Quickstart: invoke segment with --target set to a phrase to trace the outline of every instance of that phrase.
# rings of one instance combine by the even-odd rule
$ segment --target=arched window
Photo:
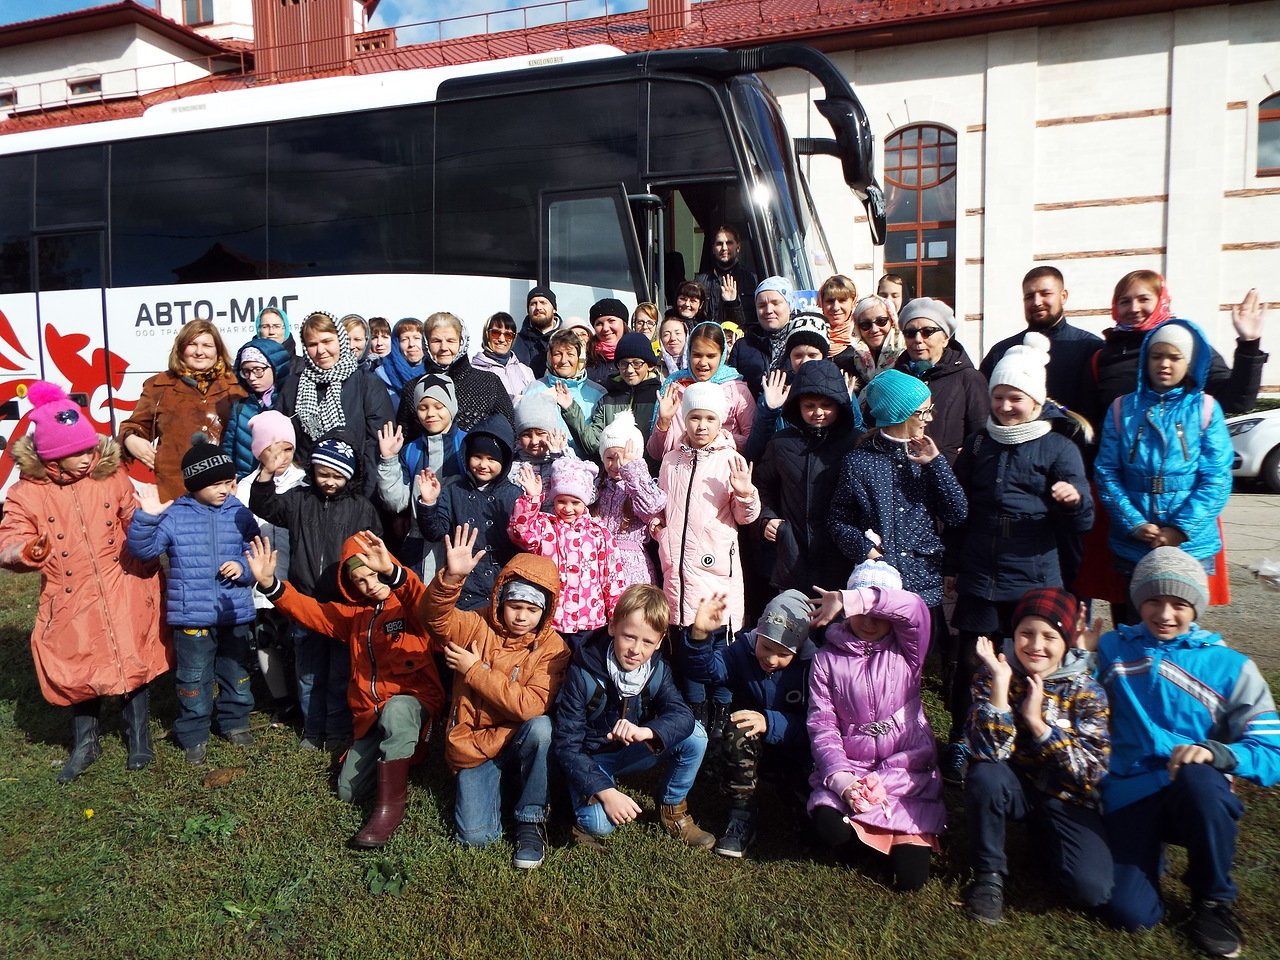
[[[954,306],[955,293],[956,163],[956,133],[948,128],[933,124],[918,124],[899,130],[887,139],[885,147],[885,167],[888,231],[885,249],[885,272],[903,275],[914,288],[914,295],[934,297]]]
[[[1280,94],[1275,94],[1262,101],[1259,106],[1258,127],[1257,176],[1280,176]]]

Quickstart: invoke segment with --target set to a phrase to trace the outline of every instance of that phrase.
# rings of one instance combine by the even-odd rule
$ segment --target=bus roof
[[[436,98],[439,87],[447,80],[542,67],[585,63],[626,55],[618,48],[602,44],[579,48],[433,68],[403,70],[355,76],[341,76],[249,86],[244,88],[178,98],[149,107],[141,116],[84,124],[75,124],[0,136],[0,155],[137,138],[173,133],[358,111],[367,109],[430,102]]]

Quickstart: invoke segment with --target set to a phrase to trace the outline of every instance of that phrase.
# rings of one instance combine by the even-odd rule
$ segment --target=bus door
[[[91,229],[38,231],[33,238],[35,262],[36,318],[42,363],[41,376],[64,387],[74,401],[86,408],[99,433],[114,434],[116,426],[111,402],[123,371],[110,352],[110,334],[105,305],[106,248],[104,230]]]
[[[559,313],[563,316],[587,316],[591,305],[601,298],[616,297],[628,301],[650,298],[650,281],[628,195],[621,183],[614,186],[565,191],[547,191],[540,194],[541,230],[539,276],[556,291]]]

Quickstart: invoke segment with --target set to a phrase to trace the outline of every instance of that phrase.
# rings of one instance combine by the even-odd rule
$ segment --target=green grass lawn
[[[1172,852],[1167,882],[1170,922],[1145,936],[1122,935],[1060,906],[1056,893],[1036,880],[1034,852],[1015,827],[1007,923],[990,929],[969,921],[956,905],[964,878],[963,822],[957,795],[950,795],[952,829],[932,880],[918,894],[900,895],[812,850],[802,824],[786,821],[778,806],[765,802],[762,838],[741,863],[687,850],[664,836],[652,818],[622,830],[602,856],[567,846],[562,825],[544,867],[525,875],[509,868],[510,844],[470,852],[451,842],[448,827],[452,789],[438,752],[414,775],[407,821],[389,847],[378,853],[348,851],[344,843],[362,824],[362,811],[337,801],[325,756],[295,752],[292,732],[268,730],[265,714],[253,715],[258,745],[247,752],[213,741],[208,766],[192,769],[172,742],[157,742],[158,762],[143,772],[127,773],[115,706],[104,710],[104,754],[83,777],[66,787],[53,782],[68,750],[68,711],[47,706],[38,693],[26,641],[35,606],[36,578],[0,575],[0,757],[0,958],[68,958],[471,957],[494,960],[522,957],[623,958],[926,958],[1168,960],[1192,956],[1177,926],[1188,914],[1179,850]],[[1280,930],[1273,913],[1280,885],[1280,797],[1243,783],[1247,807],[1235,874],[1242,891],[1239,911],[1252,957],[1280,957]],[[690,799],[694,814],[713,832],[723,826],[724,804],[714,790],[700,784]],[[172,680],[167,675],[154,686],[155,735],[172,716]],[[219,787],[205,779],[219,768],[240,773]]]

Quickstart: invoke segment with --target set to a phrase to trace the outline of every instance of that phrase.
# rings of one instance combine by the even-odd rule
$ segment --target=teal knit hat
[[[877,425],[885,426],[903,423],[925,403],[929,400],[931,395],[928,387],[920,380],[898,370],[887,370],[875,376],[863,391],[869,410]]]

